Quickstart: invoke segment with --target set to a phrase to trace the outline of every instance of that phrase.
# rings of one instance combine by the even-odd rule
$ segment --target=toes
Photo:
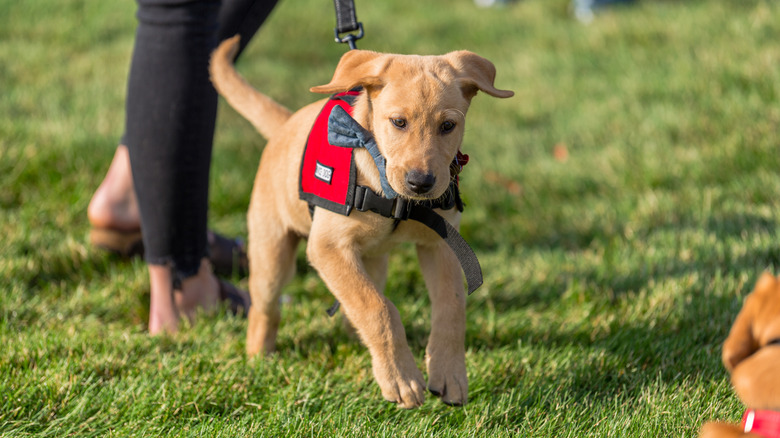
[[[424,403],[425,395],[425,388],[422,381],[413,380],[406,382],[400,382],[392,387],[390,391],[382,391],[385,399],[390,402],[398,405],[398,407],[405,409],[411,409],[419,407]]]
[[[452,406],[462,406],[466,404],[467,400],[467,381],[456,376],[452,376],[448,379],[441,379],[442,383],[429,383],[428,390],[432,394],[440,398],[443,403]]]
[[[417,380],[411,382],[411,383],[401,395],[405,403],[402,403],[402,407],[409,409],[421,406],[424,402],[425,396],[425,387],[422,381],[415,381]]]
[[[431,374],[429,370],[430,376],[429,374],[428,388],[429,392],[435,396],[440,397],[446,393],[446,382],[442,374],[436,373],[432,373]]]
[[[466,404],[467,400],[467,383],[457,378],[455,378],[451,384],[444,389],[448,390],[441,397],[442,402],[451,406],[461,406]]]

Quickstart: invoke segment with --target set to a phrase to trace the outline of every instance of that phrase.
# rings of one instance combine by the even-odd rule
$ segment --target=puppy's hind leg
[[[467,402],[468,382],[465,360],[465,292],[459,262],[453,251],[443,241],[433,245],[417,245],[417,251],[422,273],[429,293],[432,309],[431,331],[426,352],[426,364],[429,376],[428,388],[431,393],[440,397],[444,403],[452,405],[463,405]]]
[[[284,229],[268,215],[250,214],[249,226],[249,249],[248,253],[250,270],[249,285],[252,302],[249,312],[246,350],[248,355],[252,356],[260,352],[270,353],[275,350],[277,333],[280,320],[280,294],[283,287],[295,274],[295,258],[296,248],[300,238],[293,233]]]

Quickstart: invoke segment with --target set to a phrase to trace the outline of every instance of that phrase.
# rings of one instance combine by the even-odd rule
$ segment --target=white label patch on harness
[[[316,161],[315,177],[320,180],[329,184],[331,183],[333,175],[333,168],[322,164]]]

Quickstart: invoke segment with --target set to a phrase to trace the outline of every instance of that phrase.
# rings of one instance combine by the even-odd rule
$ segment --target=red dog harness
[[[315,205],[348,216],[354,208],[360,211],[370,211],[395,220],[396,227],[400,221],[409,219],[419,221],[433,230],[453,249],[466,276],[469,295],[483,283],[481,269],[474,253],[457,231],[442,217],[432,210],[458,208],[460,212],[464,209],[459,193],[457,175],[468,160],[468,156],[458,153],[451,166],[453,177],[449,188],[440,199],[429,201],[416,201],[399,197],[388,183],[385,173],[385,162],[372,135],[351,118],[352,106],[360,91],[354,90],[348,92],[336,94],[327,102],[314,123],[307,142],[301,166],[299,198],[308,202],[313,215]],[[353,153],[355,148],[365,148],[371,155],[379,171],[384,196],[375,193],[370,188],[358,185]]]
[[[780,438],[780,412],[767,410],[759,410],[747,409],[742,420],[742,424],[744,432],[759,435],[766,438]]]
[[[328,142],[328,119],[335,106],[339,106],[345,110],[351,115],[355,98],[359,95],[359,91],[350,91],[332,96],[326,104],[315,121],[308,138],[301,169],[300,188],[299,194],[301,199],[306,201],[311,205],[319,206],[344,215],[349,215],[354,203],[354,187],[356,183],[356,170],[354,165],[353,148],[334,146]]]

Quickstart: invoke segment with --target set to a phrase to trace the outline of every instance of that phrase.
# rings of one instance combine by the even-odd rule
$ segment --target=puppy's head
[[[764,273],[758,281],[753,292],[747,297],[737,317],[723,346],[722,359],[727,369],[731,371],[741,362],[759,349],[775,339],[780,339],[780,280],[769,273]]]
[[[491,62],[473,53],[465,51],[454,52],[440,56],[393,55],[352,49],[343,56],[330,83],[312,88],[311,92],[335,93],[361,86],[366,90],[359,102],[362,117],[356,117],[375,137],[378,146],[386,161],[386,174],[391,187],[403,197],[414,199],[434,199],[444,194],[450,183],[450,166],[462,142],[466,114],[472,98],[479,90],[495,97],[507,98],[513,96],[513,91],[495,89],[493,84],[496,72]]]

